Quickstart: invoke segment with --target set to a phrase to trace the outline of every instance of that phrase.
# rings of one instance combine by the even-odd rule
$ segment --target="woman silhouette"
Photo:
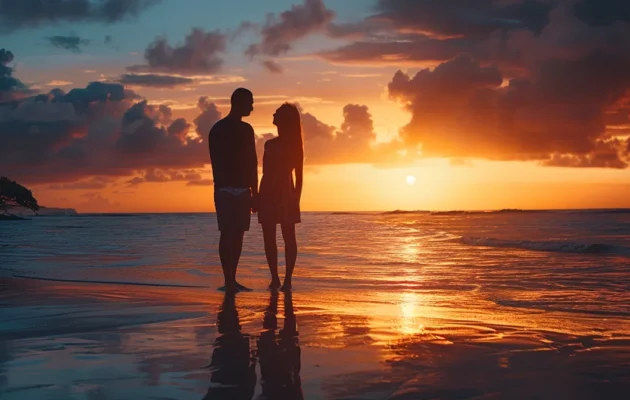
[[[258,220],[262,226],[264,239],[265,251],[271,274],[272,280],[269,286],[272,290],[280,287],[280,279],[278,273],[278,252],[276,242],[276,226],[280,223],[285,246],[286,272],[282,290],[291,290],[292,276],[297,256],[297,245],[295,231],[295,224],[301,222],[300,211],[300,202],[303,180],[303,161],[304,155],[300,116],[298,109],[293,105],[286,103],[275,111],[273,122],[278,128],[278,137],[268,140],[265,144],[263,163],[263,175],[261,181],[258,200]],[[292,176],[295,171],[295,182]]]

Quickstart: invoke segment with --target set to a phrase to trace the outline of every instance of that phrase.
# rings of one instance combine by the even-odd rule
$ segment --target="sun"
[[[406,178],[406,183],[409,185],[414,185],[416,182],[416,177],[412,175],[408,175]]]

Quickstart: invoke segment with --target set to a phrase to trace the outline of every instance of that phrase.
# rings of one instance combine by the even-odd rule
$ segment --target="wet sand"
[[[291,296],[262,290],[264,282],[253,282],[257,291],[228,296],[208,288],[68,283],[10,278],[1,280],[0,367],[0,392],[2,399],[214,399],[226,398],[397,399],[626,399],[630,389],[630,320],[602,315],[587,317],[555,312],[510,313],[510,308],[479,304],[454,309],[448,298],[410,291],[397,292],[320,290],[312,292],[295,290]]]

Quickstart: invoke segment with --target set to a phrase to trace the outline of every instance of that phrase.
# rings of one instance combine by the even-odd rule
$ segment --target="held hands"
[[[257,213],[259,206],[259,196],[257,195],[253,195],[251,198],[251,212],[255,214]]]

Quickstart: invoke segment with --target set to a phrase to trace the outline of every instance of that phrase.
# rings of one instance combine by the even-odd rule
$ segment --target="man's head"
[[[231,109],[230,113],[242,117],[249,116],[253,110],[253,103],[254,101],[252,92],[247,89],[243,88],[237,88],[233,93],[231,97]]]

